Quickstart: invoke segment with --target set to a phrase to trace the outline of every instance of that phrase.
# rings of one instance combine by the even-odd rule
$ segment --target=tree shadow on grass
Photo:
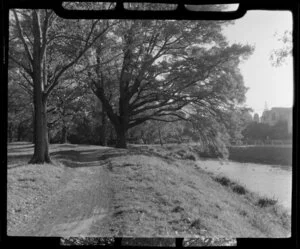
[[[74,168],[81,167],[86,167],[103,166],[106,162],[107,159],[126,156],[131,155],[140,155],[152,157],[157,157],[169,163],[174,161],[174,159],[168,156],[160,155],[162,154],[152,151],[147,148],[139,148],[119,149],[115,148],[103,149],[93,149],[87,150],[85,149],[81,150],[75,147],[75,149],[71,149],[51,152],[50,157],[61,162],[66,166]],[[8,168],[13,168],[22,166],[26,165],[34,153],[32,151],[30,154],[22,155],[8,155]],[[73,147],[75,146],[70,145],[69,147]]]
[[[109,148],[111,149],[100,150],[96,149],[86,150],[71,150],[59,151],[51,153],[51,157],[52,157],[60,161],[68,167],[73,167],[71,168],[80,167],[85,167],[102,166],[107,163],[106,160],[113,158],[121,157],[131,155],[136,155],[153,156],[158,157],[169,162],[174,160],[168,157],[167,157],[155,152],[149,151],[145,149],[137,149],[135,148],[125,149]]]
[[[8,146],[7,148],[9,153],[23,153],[29,151],[31,151],[34,147],[34,145],[32,144],[28,145],[25,145],[24,147],[24,145],[16,147],[14,147]]]
[[[32,154],[28,155],[20,155],[8,156],[7,159],[7,168],[10,169],[20,167],[28,164],[28,163],[32,156]]]

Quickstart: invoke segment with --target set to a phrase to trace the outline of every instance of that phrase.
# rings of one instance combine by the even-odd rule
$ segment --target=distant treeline
[[[229,147],[229,160],[246,163],[258,163],[262,164],[283,165],[292,165],[292,147],[276,146],[236,146],[232,147]]]

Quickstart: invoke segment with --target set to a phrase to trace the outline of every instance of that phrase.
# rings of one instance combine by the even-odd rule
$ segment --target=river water
[[[198,161],[197,165],[203,169],[214,173],[217,175],[222,175],[227,177],[243,185],[248,189],[253,192],[259,193],[259,195],[277,199],[279,204],[280,204],[290,212],[291,212],[292,187],[292,166],[283,166],[285,167],[267,165],[263,164],[245,163],[231,162],[233,161],[222,162],[215,160],[204,160],[202,161]]]

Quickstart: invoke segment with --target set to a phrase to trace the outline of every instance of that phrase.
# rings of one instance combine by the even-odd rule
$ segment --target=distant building
[[[278,121],[286,121],[288,125],[288,133],[291,134],[292,132],[292,108],[275,107],[270,110],[265,110],[262,115],[261,120],[261,122],[267,124],[271,125],[275,125]]]
[[[260,122],[259,115],[256,113],[255,112],[253,119],[254,122],[259,123]]]

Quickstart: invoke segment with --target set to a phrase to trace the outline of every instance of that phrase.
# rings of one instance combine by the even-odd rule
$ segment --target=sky
[[[269,109],[273,107],[293,107],[293,74],[292,57],[289,58],[286,63],[279,67],[273,67],[270,60],[270,55],[273,49],[282,47],[282,43],[278,42],[278,35],[276,38],[275,33],[282,34],[287,30],[292,30],[292,14],[288,11],[269,11],[253,10],[247,12],[242,18],[235,20],[234,24],[224,28],[223,32],[227,37],[230,43],[237,43],[255,45],[254,53],[244,62],[239,66],[244,79],[245,86],[249,88],[246,97],[246,105],[254,110],[253,114],[257,113],[261,116],[266,104]]]

